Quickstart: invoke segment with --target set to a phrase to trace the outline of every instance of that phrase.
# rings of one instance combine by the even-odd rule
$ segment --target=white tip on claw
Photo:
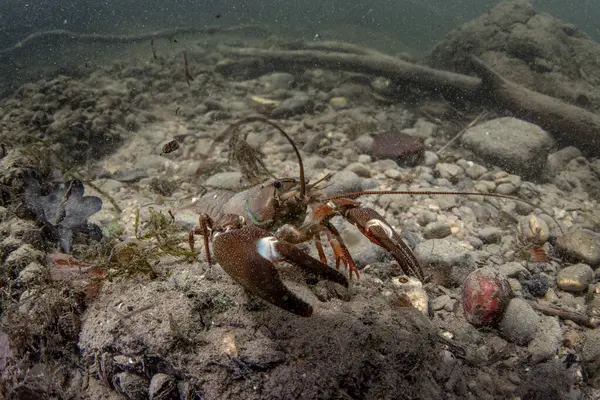
[[[274,262],[281,260],[281,256],[277,251],[275,247],[278,241],[277,237],[271,236],[267,236],[269,237],[264,237],[258,240],[256,246],[257,251],[259,255],[268,260]]]
[[[375,226],[379,227],[384,230],[385,234],[389,237],[387,238],[392,238],[393,236],[393,231],[391,227],[389,225],[382,221],[377,219],[370,219],[365,225],[364,229],[367,231],[371,230],[371,228]]]

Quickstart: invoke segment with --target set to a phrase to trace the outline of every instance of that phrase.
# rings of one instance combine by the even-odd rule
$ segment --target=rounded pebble
[[[518,298],[513,298],[510,302],[502,319],[499,324],[500,332],[505,339],[511,342],[521,345],[526,345],[534,338],[537,330],[540,317],[525,300]]]
[[[556,280],[558,288],[570,292],[581,292],[586,290],[594,278],[594,272],[590,266],[586,264],[577,264],[563,268],[558,274]]]

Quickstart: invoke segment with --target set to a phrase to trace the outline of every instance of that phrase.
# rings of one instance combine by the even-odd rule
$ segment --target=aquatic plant
[[[100,240],[102,236],[100,229],[96,226],[88,223],[88,218],[102,209],[102,200],[95,196],[84,196],[85,187],[81,181],[75,180],[67,182],[65,186],[59,186],[46,195],[42,195],[42,186],[39,181],[33,178],[29,178],[26,183],[23,199],[25,207],[35,214],[38,221],[43,224],[45,231],[52,240],[57,240],[62,250],[67,253],[71,251],[74,233],[83,233],[96,240]]]

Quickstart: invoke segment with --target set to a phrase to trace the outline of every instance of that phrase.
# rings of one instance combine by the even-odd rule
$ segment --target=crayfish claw
[[[280,245],[273,246],[268,243],[271,233],[255,226],[246,226],[239,229],[234,229],[215,235],[213,242],[213,253],[216,260],[227,273],[239,284],[251,293],[280,308],[304,317],[312,316],[313,307],[297,296],[284,285],[272,262],[279,258],[278,252],[283,251],[283,256],[287,258],[288,249]],[[266,237],[267,241],[260,241]],[[266,259],[260,252],[268,257]]]
[[[276,247],[280,255],[288,261],[293,263],[304,269],[307,272],[315,274],[317,277],[337,283],[346,287],[349,285],[348,281],[345,275],[330,267],[326,264],[312,257],[291,244],[282,242],[277,242]]]
[[[422,281],[425,279],[424,274],[419,263],[411,249],[402,239],[398,233],[387,223],[381,215],[371,208],[356,207],[347,210],[345,216],[360,229],[363,234],[370,240],[390,252],[405,274],[415,276]]]

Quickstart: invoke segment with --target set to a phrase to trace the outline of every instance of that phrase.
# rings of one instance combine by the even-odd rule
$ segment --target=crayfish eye
[[[274,188],[279,189],[282,187],[282,182],[278,180],[277,180],[272,183],[272,184]]]

